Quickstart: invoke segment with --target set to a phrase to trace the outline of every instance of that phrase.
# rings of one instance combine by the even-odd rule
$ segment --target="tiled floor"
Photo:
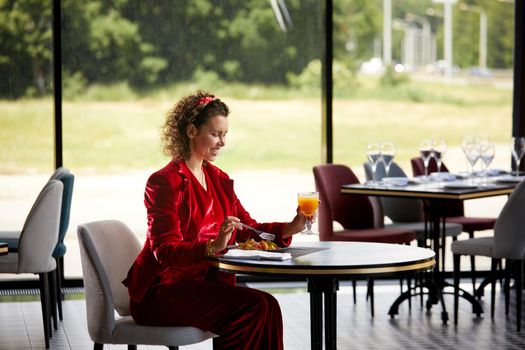
[[[419,298],[414,297],[411,311],[407,303],[401,304],[398,317],[391,319],[387,314],[389,306],[399,293],[399,285],[382,283],[375,286],[375,318],[370,317],[369,305],[365,299],[365,288],[361,284],[358,288],[358,297],[357,304],[353,305],[351,287],[346,283],[342,283],[338,296],[338,349],[477,349],[525,349],[525,328],[520,334],[515,331],[514,300],[511,304],[511,314],[507,319],[504,314],[502,293],[497,293],[496,317],[493,322],[488,314],[478,318],[472,315],[470,305],[463,301],[460,305],[460,316],[458,328],[450,324],[443,325],[440,318],[440,308],[436,305],[428,312],[419,305]],[[0,302],[0,349],[44,349],[44,343],[40,307],[40,303],[35,299],[34,301]],[[309,323],[309,300],[303,283],[269,284],[255,283],[251,287],[264,289],[274,294],[281,304],[284,321],[286,350],[301,350],[310,348]],[[64,305],[64,319],[51,340],[51,349],[92,349],[93,345],[87,333],[85,314],[85,305],[83,300],[65,300]],[[181,350],[212,350],[211,341],[181,348]],[[446,295],[445,300],[452,320],[452,296]],[[126,349],[126,346],[106,346],[105,349]],[[164,347],[155,347],[139,346],[139,349],[167,349]],[[488,294],[483,303],[484,308],[489,312]],[[471,285],[464,285],[468,290]]]

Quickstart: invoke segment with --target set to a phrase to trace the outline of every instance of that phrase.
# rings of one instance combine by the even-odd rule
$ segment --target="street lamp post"
[[[444,59],[447,63],[446,72],[447,77],[452,75],[453,56],[452,33],[452,7],[456,2],[456,0],[433,0],[434,3],[442,3],[444,6]]]
[[[383,0],[383,61],[386,66],[392,63],[392,0]]]
[[[472,12],[479,13],[480,17],[479,45],[479,67],[484,69],[487,68],[487,31],[488,23],[486,14],[482,8],[464,3],[459,3],[458,8],[463,11],[467,11]]]

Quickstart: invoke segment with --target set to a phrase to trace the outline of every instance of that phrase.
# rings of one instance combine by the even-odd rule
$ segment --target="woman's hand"
[[[291,222],[287,223],[283,226],[282,236],[283,238],[287,238],[295,234],[304,230],[305,225],[306,221],[306,217],[302,214],[301,214],[299,206],[298,206],[296,210],[296,214],[294,218],[293,218]],[[314,215],[314,221],[317,215],[317,214]]]
[[[211,242],[212,249],[214,253],[221,251],[225,249],[233,233],[234,229],[241,229],[240,219],[236,217],[232,216],[228,216],[223,222],[220,227],[218,235],[216,239]]]

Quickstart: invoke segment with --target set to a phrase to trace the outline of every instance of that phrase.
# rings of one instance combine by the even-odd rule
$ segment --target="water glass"
[[[395,155],[395,148],[393,143],[391,142],[384,142],[380,144],[381,159],[383,162],[385,169],[385,177],[388,177],[389,171]]]
[[[480,157],[484,165],[484,169],[485,185],[488,184],[488,175],[489,177],[488,171],[489,167],[493,160],[495,156],[495,145],[491,141],[489,137],[484,137],[479,139],[480,151]]]
[[[443,158],[447,149],[447,145],[444,139],[438,139],[433,141],[432,150],[432,154],[435,159],[436,159],[437,167],[437,171],[441,173],[441,170]]]
[[[429,174],[428,175],[428,170],[429,162],[432,156],[433,150],[433,143],[431,139],[425,139],[420,141],[419,145],[419,149],[420,155],[423,161],[424,167],[424,171],[425,179],[427,179]]]
[[[476,163],[480,158],[481,154],[480,153],[480,145],[477,138],[472,136],[468,136],[463,138],[461,145],[461,147],[470,165],[471,175],[474,176],[474,167]]]
[[[516,166],[516,171],[515,176],[519,176],[520,167],[522,158],[525,154],[525,137],[513,137],[511,148],[512,156]]]
[[[377,143],[370,143],[372,144],[368,144],[366,153],[367,155],[368,162],[370,163],[372,170],[372,184],[376,184],[376,170],[378,162],[381,160],[381,149],[379,144]]]

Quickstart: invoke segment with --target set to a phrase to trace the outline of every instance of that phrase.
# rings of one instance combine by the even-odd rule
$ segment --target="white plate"
[[[409,180],[407,177],[386,177],[381,180],[386,183],[394,186],[403,187],[407,185]]]
[[[506,175],[508,176],[503,176],[498,178],[497,181],[501,183],[518,183],[524,180],[525,178],[525,176],[518,176]]]
[[[478,186],[478,185],[470,183],[462,182],[453,182],[443,185],[444,188],[455,189],[468,189],[477,188]]]
[[[448,172],[435,172],[430,174],[430,177],[435,180],[440,181],[454,181],[456,180],[456,176],[455,175]]]

